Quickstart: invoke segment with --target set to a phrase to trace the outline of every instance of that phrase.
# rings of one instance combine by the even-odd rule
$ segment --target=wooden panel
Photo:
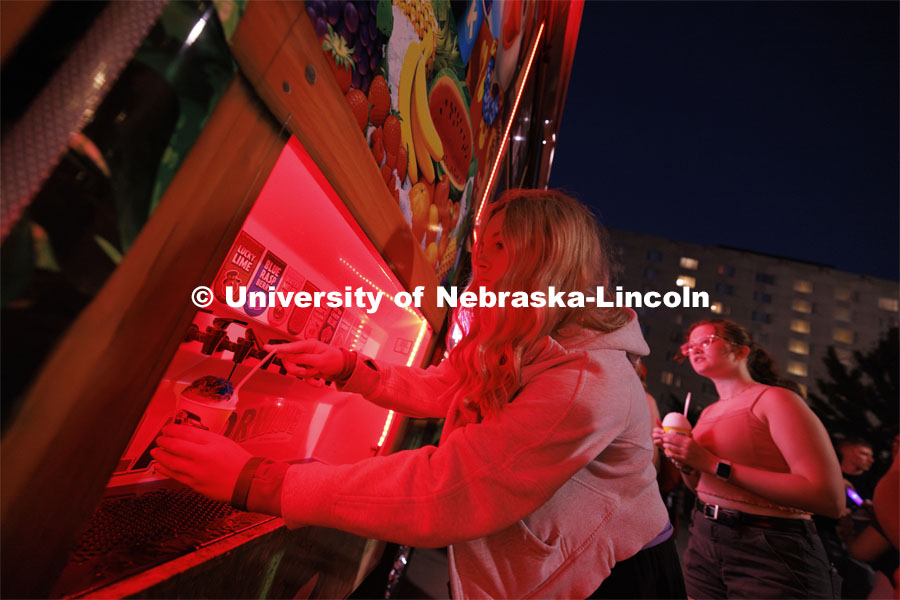
[[[257,92],[272,112],[299,139],[377,249],[403,284],[410,289],[418,285],[425,286],[422,311],[436,332],[440,330],[447,309],[436,307],[437,279],[397,205],[384,183],[366,142],[332,75],[312,25],[303,11],[276,55],[270,59],[270,47],[263,40],[277,38],[282,30],[260,13],[275,10],[272,5],[280,2],[250,2],[233,39],[233,53],[243,71],[251,75]]]
[[[245,13],[241,18],[239,25],[231,42],[233,54],[237,56],[251,54],[252,60],[240,61],[243,73],[254,86],[261,81],[265,72],[281,48],[298,18],[305,13],[303,1],[259,1],[255,0],[250,2]]]
[[[189,294],[195,286],[211,281],[276,160],[285,141],[272,117],[256,100],[245,81],[237,76],[226,92],[150,220],[100,293],[75,321],[46,362],[2,443],[2,564],[3,592],[6,597],[45,596],[65,562],[67,550],[99,501],[107,481],[195,313]]]
[[[5,64],[7,58],[11,55],[22,39],[31,29],[49,6],[49,0],[3,0],[0,4],[0,63]]]

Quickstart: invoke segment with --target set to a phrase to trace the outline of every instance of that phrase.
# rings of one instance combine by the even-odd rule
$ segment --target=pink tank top
[[[775,472],[790,473],[789,467],[770,434],[768,425],[757,417],[753,411],[754,406],[770,387],[766,386],[757,394],[714,403],[704,409],[693,430],[693,437],[701,445],[722,459],[735,463]],[[702,473],[697,489],[698,495],[706,502],[757,514],[797,517],[802,511],[781,506],[763,497],[721,480],[714,475]]]

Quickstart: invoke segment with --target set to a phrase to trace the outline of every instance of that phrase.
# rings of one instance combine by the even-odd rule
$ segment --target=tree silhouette
[[[897,403],[900,398],[900,340],[897,327],[893,327],[867,352],[854,351],[852,365],[849,369],[839,360],[833,346],[828,348],[824,361],[828,374],[828,379],[816,379],[820,394],[809,392],[809,404],[833,438],[846,438],[859,437],[871,442],[876,453],[890,448],[891,441],[897,433],[900,410]]]

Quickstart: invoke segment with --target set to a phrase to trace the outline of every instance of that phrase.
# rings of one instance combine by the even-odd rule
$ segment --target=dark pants
[[[690,531],[690,541],[684,556],[685,564],[685,581],[690,598],[699,599],[746,598],[840,598],[840,579],[831,567],[820,539],[811,523],[805,532],[789,532],[750,526],[728,526],[706,518],[695,510]]]
[[[642,550],[632,557],[615,564],[610,574],[589,598],[604,599],[637,599],[641,598],[670,599],[686,599],[685,586],[675,544],[675,536],[671,535],[666,541],[653,547]]]

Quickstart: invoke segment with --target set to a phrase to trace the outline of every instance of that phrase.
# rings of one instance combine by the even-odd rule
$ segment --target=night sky
[[[664,2],[590,2],[586,3],[551,176],[551,186],[568,189],[594,208],[604,225],[702,244],[730,246],[828,265],[843,270],[897,280],[900,267],[900,194],[898,184],[898,2]]]

